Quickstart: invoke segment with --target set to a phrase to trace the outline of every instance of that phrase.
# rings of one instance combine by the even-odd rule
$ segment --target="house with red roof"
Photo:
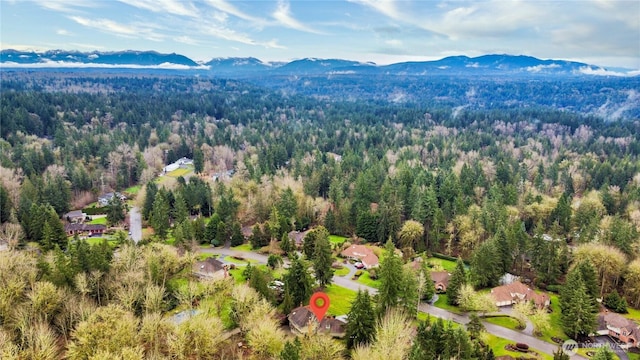
[[[531,288],[519,281],[514,282],[509,284],[496,287],[491,290],[491,294],[496,301],[496,306],[501,307],[506,306],[510,306],[516,303],[524,301],[533,301],[538,308],[543,308],[549,306],[550,302],[549,296],[543,293],[537,293]]]
[[[640,347],[638,343],[640,339],[640,327],[635,322],[616,313],[608,312],[598,314],[598,324],[597,333],[600,335],[607,335],[616,339],[622,343],[621,347],[625,348]]]
[[[341,252],[341,256],[346,258],[355,260],[359,261],[363,264],[366,269],[374,268],[379,266],[379,260],[371,248],[363,245],[352,245]]]

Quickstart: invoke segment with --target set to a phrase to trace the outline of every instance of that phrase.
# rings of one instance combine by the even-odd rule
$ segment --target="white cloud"
[[[543,65],[531,66],[526,68],[527,71],[536,73],[541,71],[547,69],[559,68],[561,66],[558,64],[553,63],[548,65]]]
[[[70,36],[71,34],[68,30],[64,29],[57,29],[56,32],[56,34],[64,36]]]
[[[68,13],[76,12],[79,10],[76,8],[90,8],[97,7],[97,3],[81,0],[35,0],[36,3],[41,7],[51,10]]]
[[[388,39],[390,40],[386,40],[385,43],[386,44],[390,46],[396,47],[400,47],[404,44],[403,43],[401,40],[395,39]]]
[[[172,0],[117,0],[125,4],[142,9],[158,13],[165,13],[182,16],[194,17],[198,17],[198,11],[192,3],[186,1]]]
[[[302,23],[293,17],[290,12],[290,3],[280,0],[278,3],[277,8],[272,15],[280,24],[286,27],[305,32],[313,33],[317,34],[321,34],[321,32],[317,31]]]
[[[348,1],[362,5],[371,8],[384,15],[392,19],[401,20],[406,18],[397,8],[395,0],[348,0]]]
[[[232,15],[241,19],[257,23],[264,23],[266,20],[256,17],[255,17],[240,10],[234,5],[224,0],[206,0],[206,3],[222,12]]]
[[[636,76],[640,75],[640,70],[633,71],[627,72],[623,72],[611,71],[603,68],[597,67],[586,66],[580,68],[579,71],[580,73],[588,75],[609,76],[623,77],[630,76]]]
[[[152,41],[162,41],[165,36],[157,33],[152,29],[157,25],[141,24],[123,24],[107,19],[90,19],[78,16],[70,16],[69,18],[74,21],[83,26],[96,29],[105,32],[114,34],[120,36],[132,38],[141,38]]]
[[[185,44],[192,45],[198,45],[201,43],[200,42],[188,36],[184,35],[180,36],[178,36],[173,38],[174,41]]]

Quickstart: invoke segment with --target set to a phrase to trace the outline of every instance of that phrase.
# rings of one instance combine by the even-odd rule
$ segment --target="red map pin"
[[[312,311],[315,315],[319,323],[323,319],[329,307],[330,302],[328,295],[322,292],[315,292],[311,297],[309,306]]]

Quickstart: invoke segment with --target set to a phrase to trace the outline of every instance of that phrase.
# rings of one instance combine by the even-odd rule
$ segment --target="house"
[[[549,306],[550,302],[549,296],[545,294],[539,294],[524,284],[519,281],[516,281],[510,284],[499,286],[492,289],[491,293],[495,299],[497,307],[509,306],[522,301],[533,301],[538,308],[543,308]]]
[[[99,197],[98,200],[99,205],[103,207],[108,205],[114,196],[117,196],[120,200],[124,201],[128,198],[125,196],[118,192],[109,192]]]
[[[437,293],[445,293],[448,285],[451,274],[446,271],[431,271],[430,274],[431,280],[433,281],[434,287]],[[423,259],[420,257],[416,257],[413,261],[411,265],[415,271],[420,271],[423,265]]]
[[[95,236],[101,236],[104,232],[106,230],[106,226],[101,224],[91,224],[75,223],[65,224],[65,231],[68,236],[72,236],[76,235],[88,237]]]
[[[168,165],[163,168],[163,173],[167,173],[178,169],[184,166],[193,164],[193,160],[185,157],[184,157],[177,160],[173,163]]]
[[[86,219],[87,215],[86,213],[82,212],[82,210],[75,210],[64,214],[64,219],[71,223],[77,223],[82,222]]]
[[[292,231],[288,233],[288,236],[291,241],[295,244],[296,248],[298,248],[302,247],[302,244],[305,237],[309,230],[305,231],[301,231],[303,232],[297,231]]]
[[[451,274],[446,271],[432,271],[430,274],[432,281],[433,281],[436,292],[440,293],[444,293],[446,292],[449,281]]]
[[[598,314],[598,323],[597,334],[602,335],[606,335],[616,339],[624,344],[620,346],[625,349],[634,347],[639,348],[638,342],[640,339],[640,328],[635,322],[618,314],[610,312],[606,312]]]
[[[341,252],[341,256],[351,259],[359,261],[363,264],[366,269],[378,267],[379,263],[378,257],[375,254],[370,248],[363,245],[352,245]]]
[[[316,332],[332,335],[332,337],[343,338],[346,334],[346,322],[331,316],[325,316],[318,325],[316,316],[313,313],[306,305],[292,310],[288,317],[290,328],[293,333],[306,334],[315,324]],[[314,322],[311,325],[310,322]]]
[[[227,265],[218,260],[214,258],[210,257],[205,260],[194,263],[192,270],[195,275],[201,278],[216,279],[226,278],[228,275],[227,269]]]

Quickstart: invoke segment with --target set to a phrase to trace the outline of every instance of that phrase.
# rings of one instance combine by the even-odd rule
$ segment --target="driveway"
[[[136,207],[132,207],[129,212],[129,230],[131,233],[130,237],[131,237],[133,241],[137,244],[142,238],[142,220],[140,210]]]
[[[504,327],[489,323],[483,321],[486,331],[491,334],[498,336],[511,341],[525,343],[534,348],[549,355],[558,350],[559,345],[546,342],[528,334],[519,331],[515,331]],[[421,312],[429,314],[434,317],[452,321],[460,324],[465,325],[469,322],[469,314],[458,314],[424,303],[420,303],[417,309]],[[267,262],[267,256],[253,252],[241,251],[237,251],[226,248],[212,248],[208,249],[200,249],[199,251],[205,253],[212,253],[227,256],[241,256],[248,259],[252,259],[264,264]],[[378,290],[352,280],[350,276],[346,277],[334,276],[333,283],[354,291],[362,290],[367,291],[372,295],[378,294]],[[583,359],[585,358],[577,354],[570,357],[573,359]],[[285,260],[285,265],[289,262]]]

